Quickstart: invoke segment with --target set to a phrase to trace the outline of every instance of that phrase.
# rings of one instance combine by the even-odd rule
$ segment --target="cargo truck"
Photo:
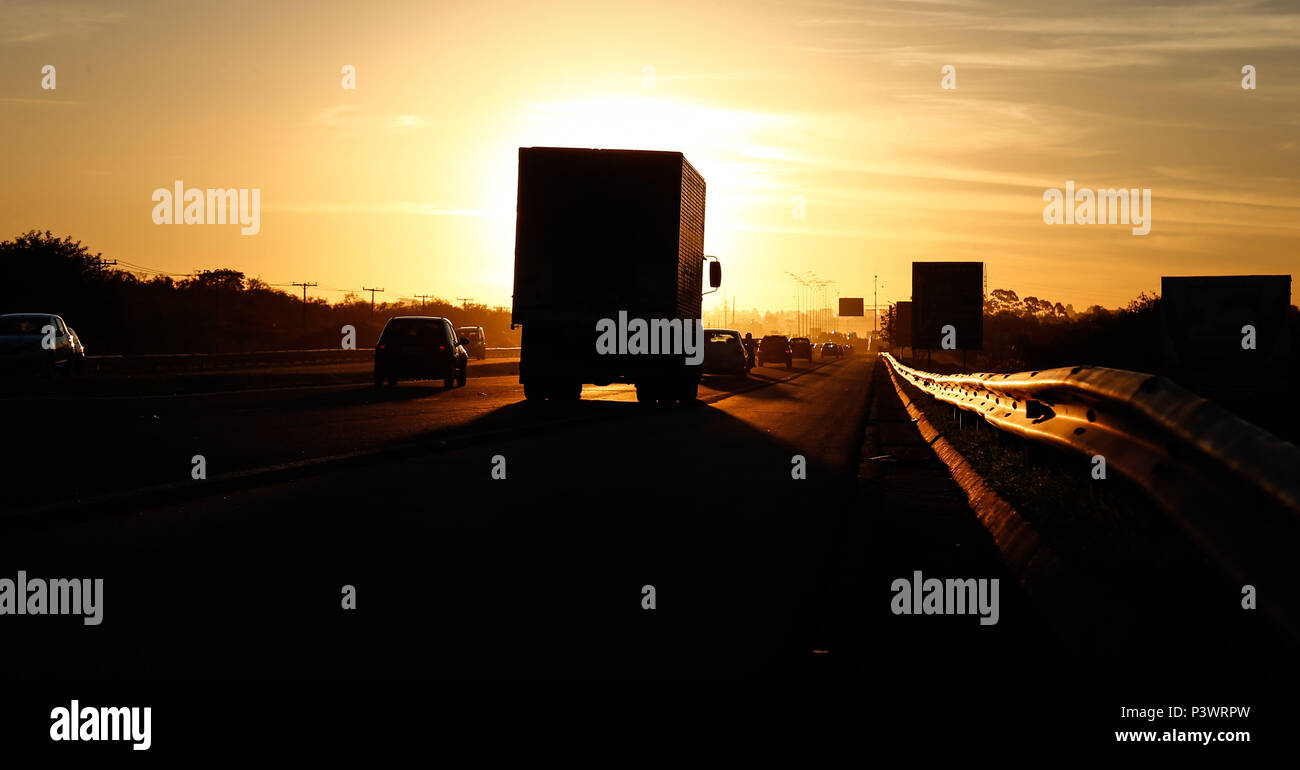
[[[721,263],[703,254],[705,181],[681,153],[571,148],[520,148],[512,326],[522,326],[520,377],[526,400],[578,400],[584,384],[633,383],[640,402],[690,402],[696,399],[701,367],[686,350],[666,343],[674,327],[687,341],[700,326],[705,262],[711,291],[721,285]],[[651,354],[638,349],[636,342],[625,345],[628,330],[639,319],[652,329],[649,335],[664,342]],[[621,345],[611,353],[608,332],[615,325]]]

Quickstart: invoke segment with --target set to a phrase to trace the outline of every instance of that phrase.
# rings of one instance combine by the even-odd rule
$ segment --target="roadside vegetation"
[[[233,269],[196,269],[192,275],[179,277],[139,270],[92,252],[79,241],[34,230],[0,243],[0,312],[47,312],[59,314],[79,333],[91,355],[145,353],[227,353],[340,347],[342,326],[355,326],[357,347],[373,347],[386,320],[392,315],[421,314],[449,317],[458,326],[483,326],[490,347],[519,346],[519,332],[510,330],[510,309],[478,305],[458,306],[446,299],[391,301],[377,301],[372,312],[368,294],[350,293],[334,303],[311,297],[304,303],[299,289],[275,286]]]

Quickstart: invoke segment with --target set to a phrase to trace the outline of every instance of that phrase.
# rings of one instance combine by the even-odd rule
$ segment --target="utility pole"
[[[877,306],[878,300],[878,291],[877,280],[878,276],[873,275],[873,333],[878,331],[877,327],[878,317],[878,310]]]
[[[376,292],[382,293],[386,290],[382,288],[371,288],[363,287],[362,290],[371,292],[372,295],[371,300],[371,312],[373,315],[374,309],[374,296]]]
[[[462,309],[467,309],[467,303],[471,302],[474,298],[458,298],[456,299],[462,303]]]
[[[421,299],[421,311],[423,312],[425,308],[425,303],[427,299],[432,297],[434,295],[424,295],[418,294],[414,297]]]
[[[306,320],[306,311],[307,307],[306,302],[306,296],[307,288],[317,286],[318,284],[314,282],[294,282],[290,285],[299,286],[303,288],[302,322],[305,327]]]

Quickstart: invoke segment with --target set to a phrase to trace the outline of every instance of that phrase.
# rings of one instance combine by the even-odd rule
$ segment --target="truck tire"
[[[535,402],[541,402],[546,398],[547,392],[545,387],[540,383],[525,383],[523,387],[525,400]]]
[[[678,390],[678,401],[683,405],[690,405],[698,403],[698,381],[694,380],[690,380],[681,384]]]

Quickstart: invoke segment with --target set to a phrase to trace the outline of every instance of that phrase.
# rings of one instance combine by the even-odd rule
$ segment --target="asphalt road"
[[[970,513],[946,469],[932,458],[869,355],[808,366],[760,367],[748,381],[707,377],[697,407],[640,406],[630,386],[588,387],[580,404],[525,404],[516,377],[483,377],[453,391],[422,382],[382,391],[355,385],[284,388],[175,397],[40,400],[10,414],[11,424],[56,426],[24,435],[25,465],[10,463],[6,488],[26,496],[0,519],[0,577],[104,578],[103,623],[93,627],[69,617],[4,617],[6,644],[24,655],[5,679],[326,680],[511,677],[731,677],[824,682],[899,735],[927,736],[931,725],[998,738],[1107,740],[1105,729],[1141,728],[1115,721],[1120,706],[1160,700],[1274,702],[1281,680],[1269,677],[1287,654],[1243,645],[1209,650],[1191,636],[1103,652],[1061,637],[1005,570],[992,540]],[[1000,579],[999,623],[984,627],[975,616],[899,616],[892,613],[893,581],[920,571],[927,577]],[[127,495],[16,519],[17,508],[66,498],[71,493]],[[207,457],[209,479],[190,479],[191,455]],[[1134,584],[1134,607],[1162,599]],[[900,460],[868,472],[873,455]],[[345,585],[354,589],[355,609],[342,608]],[[130,490],[164,485],[144,497]],[[652,585],[655,607],[643,606]]]
[[[803,667],[828,644],[813,596],[824,578],[838,515],[855,504],[857,462],[866,405],[868,359],[757,369],[748,381],[708,377],[696,407],[650,408],[637,404],[631,387],[588,388],[577,405],[526,405],[515,377],[479,378],[460,390],[413,382],[392,390],[334,387],[69,405],[70,424],[56,432],[68,461],[90,467],[101,490],[129,488],[176,478],[188,486],[191,455],[205,453],[210,476],[311,456],[342,455],[341,466],[149,508],[78,506],[72,516],[27,524],[2,538],[0,563],[36,575],[105,577],[106,621],[92,628],[64,618],[41,619],[19,631],[40,636],[30,675],[299,676],[665,675],[738,673]],[[341,609],[342,586],[356,586],[358,609]],[[72,653],[93,638],[102,654],[88,658]],[[646,585],[655,587],[655,609],[642,608]],[[411,450],[396,458],[381,453],[395,445]],[[806,479],[791,478],[796,461],[806,468]],[[506,479],[491,478],[504,460]]]
[[[582,405],[538,408],[525,404],[517,374],[472,377],[464,388],[445,389],[439,381],[409,381],[385,390],[354,383],[189,391],[140,395],[108,394],[55,395],[3,401],[11,433],[25,449],[4,467],[10,493],[0,504],[0,512],[92,499],[105,494],[167,484],[194,486],[195,456],[201,456],[207,479],[323,457],[347,457],[403,446],[420,450],[447,441],[541,429],[575,420],[627,415],[627,405],[636,402],[632,386],[585,387]],[[792,367],[757,367],[747,379],[706,375],[699,393],[702,400],[710,402],[798,376],[813,367],[801,360]]]

